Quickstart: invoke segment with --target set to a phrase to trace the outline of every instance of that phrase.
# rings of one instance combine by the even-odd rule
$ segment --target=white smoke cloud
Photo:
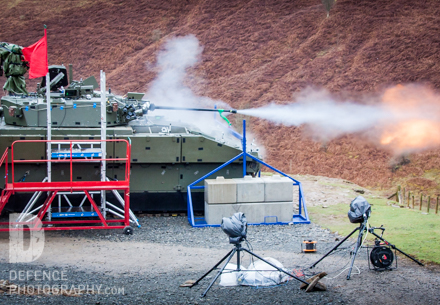
[[[155,80],[151,83],[150,88],[147,93],[147,96],[150,100],[159,105],[176,106],[184,106],[195,105],[201,99],[194,94],[192,90],[184,84],[187,69],[195,66],[199,61],[203,49],[199,44],[198,39],[193,35],[186,36],[172,39],[166,42],[163,50],[157,55],[157,67],[159,71],[158,75]]]
[[[158,75],[150,85],[149,89],[146,94],[146,98],[158,106],[191,107],[208,108],[212,109],[216,106],[223,109],[230,109],[231,107],[225,102],[198,95],[194,92],[188,83],[190,69],[195,67],[200,62],[203,49],[198,40],[194,35],[188,35],[186,36],[173,38],[167,41],[157,57],[157,65]],[[221,124],[225,125],[215,112],[198,112],[178,110],[162,110],[158,109],[151,114],[156,115],[163,115],[168,121],[177,122],[185,122],[196,126],[201,131],[217,138],[222,138],[225,131],[216,121]],[[231,138],[230,140],[237,144],[236,140]]]
[[[396,86],[389,89],[383,94],[369,100],[370,104],[361,104],[351,101],[341,101],[333,97],[326,91],[309,88],[294,97],[295,101],[282,105],[273,103],[259,108],[241,110],[237,111],[242,114],[262,118],[275,123],[287,126],[299,126],[305,124],[312,133],[312,137],[324,142],[345,134],[361,133],[367,136],[375,143],[384,147],[388,147],[396,153],[403,153],[426,149],[439,145],[440,141],[432,130],[437,130],[440,126],[440,97],[430,89],[419,85],[408,85],[406,86]]]
[[[295,103],[291,103],[284,105],[271,104],[258,108],[243,110],[239,110],[239,113],[252,116],[260,117],[275,123],[282,124],[286,126],[299,126],[303,124],[308,124],[313,131],[314,135],[322,140],[328,140],[344,134],[353,133],[366,130],[374,126],[387,117],[387,113],[378,106],[365,105],[348,102],[337,102],[326,90],[319,90],[307,89],[298,96]]]

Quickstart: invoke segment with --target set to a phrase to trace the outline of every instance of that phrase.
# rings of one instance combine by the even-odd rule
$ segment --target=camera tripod
[[[222,273],[229,262],[236,253],[237,257],[237,269],[234,271],[241,271],[240,252],[242,251],[246,252],[255,257],[266,263],[279,271],[284,273],[301,282],[304,284],[309,285],[307,282],[282,269],[262,258],[256,254],[245,248],[241,247],[241,239],[240,241],[232,243],[236,246],[231,250],[213,267],[189,287],[191,288],[196,285],[204,278],[208,275],[215,269],[224,261],[227,260],[223,266],[214,278],[210,283],[207,289],[203,292],[201,296],[204,297],[210,289],[214,283]]]
[[[380,236],[373,231],[376,229],[382,229],[382,235],[385,228],[381,227],[380,228],[374,227],[367,229],[367,222],[368,218],[366,217],[363,222],[348,235],[316,262],[312,264],[309,268],[313,268],[326,257],[334,251],[357,231],[359,230],[359,234],[357,240],[354,251],[352,252],[352,256],[348,274],[347,276],[347,280],[350,280],[352,270],[356,256],[362,244],[362,240],[364,233],[368,232],[372,234],[377,238],[381,240],[388,246],[395,250],[399,251],[401,253],[414,261],[423,267],[423,264],[419,261],[405,253],[387,241],[381,236]]]
[[[364,234],[367,230],[367,217],[365,217],[363,222],[348,235],[322,257],[319,260],[312,264],[309,268],[313,268],[326,257],[332,253],[334,251],[357,231],[359,230],[359,233],[355,248],[353,252],[348,274],[347,276],[347,280],[349,280],[350,279],[352,270],[357,253],[362,243],[362,239]]]

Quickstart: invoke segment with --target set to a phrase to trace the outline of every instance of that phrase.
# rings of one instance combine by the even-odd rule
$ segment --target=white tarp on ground
[[[228,263],[220,278],[220,286],[236,286],[240,285],[251,286],[266,286],[277,285],[288,280],[289,276],[266,263],[260,260],[258,260],[251,263],[248,268],[241,267],[241,271],[237,271],[237,266],[234,264]],[[285,270],[282,264],[274,258],[266,257],[265,260],[278,267]]]

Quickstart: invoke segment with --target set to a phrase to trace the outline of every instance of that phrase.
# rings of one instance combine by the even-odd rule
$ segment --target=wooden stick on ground
[[[309,292],[314,290],[325,291],[327,290],[326,286],[324,284],[320,283],[319,284],[319,280],[327,275],[327,273],[326,272],[322,272],[306,280],[309,284],[310,285],[302,284],[301,283],[300,289],[306,289],[306,292]]]

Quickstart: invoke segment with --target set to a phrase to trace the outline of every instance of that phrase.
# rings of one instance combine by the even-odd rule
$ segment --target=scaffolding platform
[[[5,165],[5,187],[2,191],[0,198],[0,214],[11,196],[16,193],[34,193],[32,197],[18,218],[13,222],[0,222],[0,231],[23,230],[68,230],[91,229],[125,229],[130,226],[130,222],[139,226],[138,221],[130,209],[130,163],[131,147],[129,141],[118,139],[110,140],[66,140],[62,141],[34,140],[22,140],[13,142],[10,148],[6,149],[0,161],[0,166]],[[40,182],[31,182],[20,179],[16,182],[14,169],[17,163],[37,163],[61,163],[68,164],[70,171],[68,181],[54,181],[48,182],[47,178]],[[87,181],[74,181],[72,173],[74,165],[110,161],[114,161],[125,165],[125,176],[123,180]],[[41,160],[14,160],[14,149],[24,143],[40,143],[42,142],[48,145],[67,146],[69,153],[59,151],[59,159]],[[117,142],[126,147],[125,157],[111,158],[92,158],[87,154],[74,154],[75,146],[85,145],[94,149],[103,141],[108,142]],[[93,194],[99,193],[105,195],[105,192],[112,192],[119,203],[111,203],[105,200],[99,207],[93,198]],[[79,206],[74,205],[66,198],[70,194],[84,194],[84,198]],[[37,204],[39,197],[43,194],[48,194],[43,204]],[[68,206],[62,206],[61,201],[62,196],[66,199]],[[107,219],[108,212],[117,218]],[[8,156],[10,152],[10,160],[11,172],[9,172]],[[53,204],[57,196],[59,201],[57,205]],[[89,205],[83,205],[88,199]],[[80,219],[93,217],[97,219]],[[122,197],[118,191],[123,192]],[[51,218],[61,219],[55,221]]]

